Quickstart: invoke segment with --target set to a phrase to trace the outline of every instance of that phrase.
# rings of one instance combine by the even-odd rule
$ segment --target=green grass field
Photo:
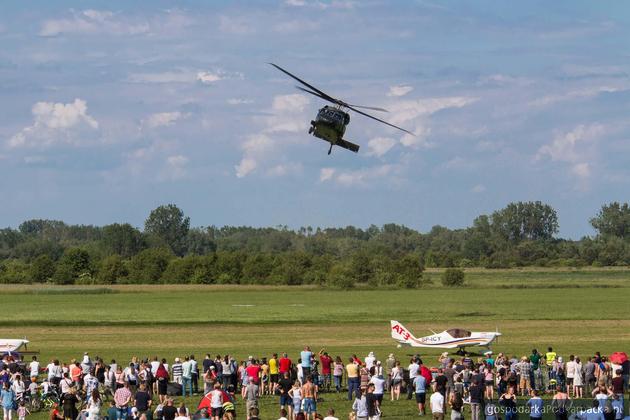
[[[396,347],[389,334],[389,319],[399,319],[418,336],[429,334],[429,327],[437,331],[454,326],[477,330],[499,330],[503,333],[500,342],[492,349],[518,355],[528,354],[532,347],[544,348],[551,345],[562,355],[575,354],[586,356],[598,350],[605,354],[630,348],[630,320],[626,314],[630,297],[630,270],[622,269],[538,270],[470,270],[467,274],[468,287],[456,289],[439,287],[439,271],[429,271],[426,275],[434,281],[430,287],[416,290],[369,290],[362,288],[349,291],[330,290],[306,287],[162,286],[126,286],[70,288],[23,286],[4,287],[1,292],[5,316],[0,323],[0,336],[10,338],[27,337],[31,342],[30,349],[39,350],[43,361],[55,356],[66,361],[88,351],[94,355],[126,361],[133,355],[144,357],[156,355],[169,358],[186,354],[227,353],[243,358],[250,354],[261,356],[286,351],[294,358],[304,345],[309,344],[315,351],[325,347],[331,354],[346,357],[352,353],[364,356],[371,350],[384,359],[390,351],[403,360],[416,350]],[[409,418],[415,415],[414,403],[403,401],[385,405],[384,412],[388,418]],[[325,399],[345,418],[350,405],[337,396],[325,395]],[[262,402],[264,419],[277,418],[277,406],[271,400]],[[419,351],[429,364],[434,362],[439,351],[426,352]]]

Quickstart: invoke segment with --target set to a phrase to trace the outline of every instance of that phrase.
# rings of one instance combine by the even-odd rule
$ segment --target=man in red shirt
[[[246,368],[247,375],[249,379],[250,383],[252,383],[258,385],[260,384],[260,376],[261,368],[257,360],[253,360],[251,364]]]
[[[292,363],[291,359],[288,358],[286,353],[283,353],[282,357],[278,360],[279,366],[279,371],[280,375],[282,375],[286,372],[290,374]]]
[[[324,349],[320,349],[319,355],[322,371],[321,371],[323,382],[323,386],[326,391],[330,391],[331,377],[331,367],[333,360]]]

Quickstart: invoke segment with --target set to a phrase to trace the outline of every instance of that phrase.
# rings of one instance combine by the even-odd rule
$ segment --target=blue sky
[[[0,226],[15,226],[29,218],[56,218],[72,223],[99,224],[127,221],[141,227],[149,211],[161,203],[176,203],[191,217],[193,225],[328,226],[400,223],[425,231],[438,224],[453,228],[469,226],[474,218],[517,200],[543,200],[559,210],[561,236],[574,238],[593,233],[587,221],[605,201],[628,201],[630,136],[630,4],[626,2],[533,1],[523,2],[478,1],[474,2],[306,0],[234,2],[220,1],[77,1],[1,2],[0,7]],[[332,95],[354,103],[386,107],[385,119],[415,132],[415,138],[354,114],[345,136],[362,147],[358,155],[337,148],[328,157],[326,144],[307,134],[308,124],[323,103],[296,90],[292,81],[265,63],[274,61]]]

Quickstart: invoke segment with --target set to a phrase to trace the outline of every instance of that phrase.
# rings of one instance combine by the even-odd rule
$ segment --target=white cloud
[[[354,1],[348,0],[331,0],[327,1],[321,0],[308,0],[285,0],[285,4],[289,6],[296,7],[311,7],[316,8],[321,10],[332,9],[352,9],[358,4]]]
[[[71,16],[67,18],[46,20],[42,25],[40,32],[41,36],[49,37],[58,36],[64,34],[81,34],[86,35],[97,34],[120,35],[135,35],[148,33],[150,29],[149,22],[131,22],[117,16],[111,11],[90,10],[79,11],[70,10]]]
[[[292,20],[278,23],[272,28],[277,32],[283,34],[318,30],[320,27],[320,23],[318,22],[307,20]]]
[[[241,105],[252,104],[254,101],[252,99],[240,98],[231,98],[227,100],[227,103],[230,105]]]
[[[143,73],[131,74],[128,78],[128,82],[139,83],[194,83],[197,79],[197,73],[190,71],[166,71],[168,72],[152,73]]]
[[[219,18],[219,30],[222,32],[231,34],[236,35],[245,35],[252,34],[255,30],[252,24],[247,20],[241,17],[230,17],[224,15]]]
[[[605,132],[604,127],[600,124],[592,124],[590,125],[578,125],[572,130],[564,134],[558,133],[550,144],[545,145],[539,148],[536,158],[540,159],[547,156],[553,161],[557,161],[573,163],[577,163],[584,159],[588,158],[590,154],[588,150],[588,146]]]
[[[591,172],[593,162],[596,158],[596,153],[595,144],[600,137],[605,134],[606,128],[600,124],[591,124],[589,125],[579,125],[570,131],[565,133],[557,133],[551,143],[540,147],[536,155],[535,160],[539,160],[547,157],[556,162],[563,162],[569,164],[569,173],[578,179],[578,188],[586,190]]]
[[[169,112],[157,113],[151,115],[145,120],[144,120],[142,125],[143,127],[154,128],[165,126],[169,126],[173,124],[177,121],[188,116],[188,114],[185,114],[178,111],[173,112]]]
[[[78,98],[70,103],[37,102],[32,108],[32,113],[34,117],[34,123],[12,137],[7,143],[10,148],[41,146],[49,146],[55,143],[78,144],[82,143],[82,138],[72,131],[89,130],[98,130],[99,124],[95,119],[87,113],[87,105],[86,101]]]
[[[204,84],[211,84],[215,82],[219,81],[223,79],[223,76],[218,72],[213,73],[213,72],[206,71],[202,71],[197,73],[197,80]]]
[[[583,162],[584,163],[579,163],[572,166],[571,169],[571,173],[581,178],[586,178],[590,177],[591,173],[591,166],[589,163]]]
[[[486,191],[486,187],[482,184],[476,184],[471,190],[471,192],[476,193],[482,193]]]
[[[278,95],[274,97],[271,110],[271,115],[265,118],[265,127],[264,131],[268,133],[283,132],[297,132],[305,130],[308,120],[304,113],[310,101],[305,95],[297,94],[290,94],[288,95]]]
[[[258,160],[265,157],[268,152],[273,149],[274,143],[271,138],[264,134],[259,134],[255,135],[250,135],[240,148],[243,150],[243,156],[239,164],[235,166],[236,174],[237,178],[243,178],[255,170],[258,166]]]
[[[392,97],[400,97],[405,95],[409,93],[415,89],[411,86],[407,85],[396,85],[390,87],[387,96]]]
[[[267,171],[267,176],[279,177],[288,175],[293,174],[298,174],[302,172],[303,166],[299,163],[285,163],[279,164],[274,166]]]
[[[209,70],[201,70],[179,69],[179,70],[154,73],[135,73],[128,76],[127,81],[134,83],[194,83],[198,82],[204,84],[212,84],[222,80],[228,79],[243,78],[242,73],[236,72],[229,73],[221,69]]]
[[[383,137],[379,137],[368,140],[368,155],[380,157],[386,154],[390,149],[396,145],[397,142],[398,141],[392,138]]]
[[[560,102],[568,101],[576,99],[587,99],[595,97],[602,93],[611,93],[629,90],[627,87],[617,86],[600,86],[596,87],[592,87],[572,90],[564,93],[547,95],[529,102],[528,106],[535,107],[542,107],[554,104]]]
[[[246,176],[257,168],[257,164],[256,160],[252,158],[243,157],[238,165],[235,166],[236,171],[236,175],[238,178],[242,178]]]
[[[323,168],[321,169],[320,170],[320,176],[319,178],[320,182],[324,182],[332,179],[336,171],[334,168]]]
[[[427,139],[431,132],[430,128],[419,123],[416,123],[417,127],[414,131],[414,135],[406,133],[402,136],[400,141],[403,146],[416,149],[421,148],[430,148],[435,145],[427,140]]]
[[[171,179],[180,179],[186,176],[186,167],[190,159],[182,155],[172,155],[167,157],[166,162],[167,166],[165,176]]]
[[[382,165],[374,167],[348,171],[338,171],[332,168],[323,168],[320,172],[320,182],[333,182],[343,187],[362,186],[367,186],[371,181],[384,178],[391,174],[393,172],[394,166],[390,165]]]
[[[390,110],[393,116],[388,122],[396,125],[400,125],[413,120],[419,117],[430,115],[442,110],[452,108],[461,108],[474,102],[478,99],[469,97],[441,97],[437,98],[431,98],[415,100],[404,100],[395,102],[390,106]]]

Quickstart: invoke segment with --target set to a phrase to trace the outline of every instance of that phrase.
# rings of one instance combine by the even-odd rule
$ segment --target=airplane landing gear
[[[328,153],[328,155],[330,155],[332,150],[333,144],[334,143],[331,143]]]

